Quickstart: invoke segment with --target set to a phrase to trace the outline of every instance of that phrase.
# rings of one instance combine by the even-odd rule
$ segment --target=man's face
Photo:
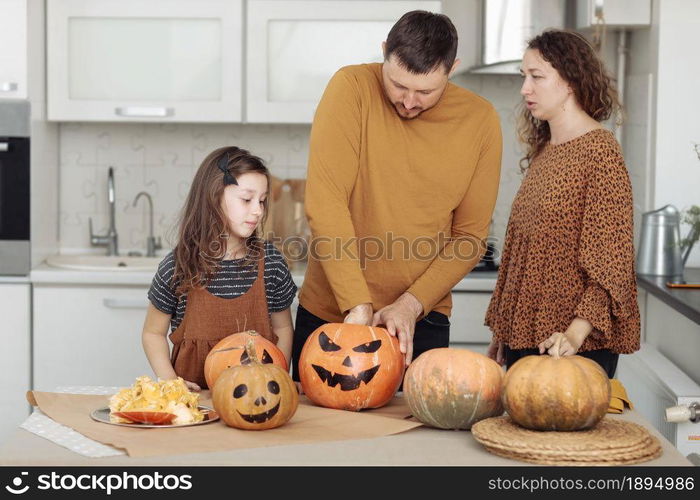
[[[457,60],[448,74],[445,69],[442,65],[428,74],[413,74],[399,64],[397,58],[392,54],[383,64],[382,68],[383,84],[386,95],[395,108],[400,117],[406,119],[412,119],[436,105],[441,97],[447,85],[449,77],[459,62]]]

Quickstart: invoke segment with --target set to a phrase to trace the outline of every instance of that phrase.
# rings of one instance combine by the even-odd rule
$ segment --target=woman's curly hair
[[[543,32],[528,42],[527,49],[537,50],[545,61],[549,62],[571,89],[578,103],[587,114],[597,121],[602,122],[613,116],[619,124],[622,117],[622,108],[612,79],[606,71],[603,63],[590,43],[580,34],[573,31],[551,29]],[[520,168],[523,173],[552,137],[548,122],[534,118],[522,101],[519,106],[518,133],[520,141],[526,145],[526,154],[520,161]]]

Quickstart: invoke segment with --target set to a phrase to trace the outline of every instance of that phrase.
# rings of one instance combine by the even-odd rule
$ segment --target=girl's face
[[[552,66],[549,62],[545,61],[538,50],[529,49],[524,52],[521,70],[521,74],[524,78],[520,93],[523,97],[527,108],[535,119],[550,121],[558,116],[569,105],[574,97],[573,93],[567,83]]]
[[[238,185],[229,185],[225,187],[221,202],[222,209],[226,215],[232,236],[241,239],[245,239],[252,235],[262,219],[264,211],[263,203],[267,196],[267,179],[265,175],[254,172],[249,172],[241,175],[236,178]]]

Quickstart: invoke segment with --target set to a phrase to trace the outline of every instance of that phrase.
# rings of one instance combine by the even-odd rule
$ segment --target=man
[[[293,347],[293,373],[298,381],[298,359],[305,341],[312,331],[329,321],[386,326],[391,335],[397,336],[407,366],[413,357],[429,349],[448,346],[451,290],[478,262],[485,251],[485,242],[498,190],[502,143],[498,116],[492,105],[477,95],[447,81],[456,68],[457,33],[450,19],[443,15],[414,10],[404,15],[392,28],[383,47],[385,62],[344,67],[332,77],[317,108],[311,132],[305,207],[313,237],[308,267],[301,291]]]

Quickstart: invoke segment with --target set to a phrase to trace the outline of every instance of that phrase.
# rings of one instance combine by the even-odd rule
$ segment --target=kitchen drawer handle
[[[102,300],[104,305],[109,308],[120,309],[146,309],[148,305],[148,301],[145,299],[124,299],[106,298]]]
[[[126,107],[119,107],[115,108],[115,113],[117,116],[132,117],[146,117],[159,118],[174,116],[174,108],[158,107],[148,107],[128,106]]]
[[[1,83],[0,84],[0,91],[5,92],[12,92],[17,91],[19,85],[15,82],[3,82]]]

